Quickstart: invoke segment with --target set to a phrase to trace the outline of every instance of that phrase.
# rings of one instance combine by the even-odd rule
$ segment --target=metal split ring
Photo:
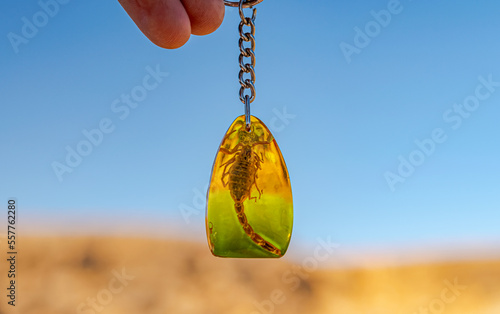
[[[262,2],[264,0],[248,0],[243,3],[243,8],[249,8],[258,4]],[[224,0],[224,4],[227,6],[234,7],[238,7],[239,5],[239,1],[230,1]]]

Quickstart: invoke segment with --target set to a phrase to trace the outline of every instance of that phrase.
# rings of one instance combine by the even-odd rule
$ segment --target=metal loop
[[[251,37],[251,40],[249,41],[251,45],[250,47],[246,48],[244,46],[244,41],[243,37],[239,39],[239,41],[240,53],[244,55],[246,57],[250,57],[248,49],[252,50],[250,51],[255,51],[255,40],[252,34],[246,33],[246,35]]]
[[[244,105],[245,103],[245,112],[246,130],[249,131],[250,131],[251,127],[251,123],[250,106],[250,98],[247,94],[245,97]]]
[[[241,4],[245,1],[241,0],[240,1],[238,5],[239,9],[239,13],[241,20],[241,22],[247,25],[254,22],[256,18],[256,8],[253,8],[253,14],[252,12],[251,22],[250,20],[249,22],[247,17],[245,17],[243,9],[245,7]]]
[[[251,77],[251,82],[254,83],[255,81],[255,73],[254,69],[250,64],[246,64],[245,70],[241,70],[239,73],[239,78],[240,84],[246,88],[250,88],[246,81],[249,79],[244,79],[244,74],[246,73],[250,73]]]
[[[244,58],[247,57],[240,53],[239,60],[240,67],[242,71],[246,71],[246,65],[244,61]],[[251,58],[251,64],[249,64],[253,67],[255,67],[256,62],[255,61],[255,56],[253,53],[253,51],[249,50],[250,51],[250,55],[248,57]]]
[[[256,96],[256,93],[254,84],[248,79],[244,81],[246,82],[244,83],[248,84],[250,92],[250,102],[251,104],[254,100]],[[240,89],[240,99],[244,104],[245,98],[245,90],[248,89],[242,86]]]
[[[243,30],[243,27],[246,26],[250,26],[250,34],[254,36],[255,34],[255,24],[252,23],[248,24],[248,25],[241,22],[239,25],[239,33],[245,35],[247,38],[249,33],[245,33]],[[247,39],[246,41],[248,41]]]
[[[248,0],[243,3],[243,8],[248,8],[258,4],[262,2],[264,0]],[[233,7],[237,7],[239,6],[239,2],[235,2],[229,1],[224,0],[224,4],[227,6]]]

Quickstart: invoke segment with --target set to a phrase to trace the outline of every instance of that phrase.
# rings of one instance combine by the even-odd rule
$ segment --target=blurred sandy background
[[[251,260],[223,259],[212,257],[205,244],[173,240],[101,237],[23,237],[19,239],[17,305],[15,309],[6,306],[7,301],[4,292],[0,304],[0,313],[53,314],[86,313],[159,313],[241,313],[246,314],[267,313],[409,313],[473,313],[500,314],[500,260],[423,263],[386,267],[336,269],[319,267],[322,261],[312,253],[295,263],[285,260]],[[5,291],[7,266],[3,255],[1,266],[2,290]],[[327,254],[324,249],[321,258]]]

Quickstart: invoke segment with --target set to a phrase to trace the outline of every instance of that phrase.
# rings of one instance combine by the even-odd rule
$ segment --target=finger
[[[189,16],[191,23],[191,33],[195,35],[204,35],[212,33],[220,26],[224,18],[225,9],[223,0],[181,0],[187,13]]]
[[[180,0],[118,0],[122,6],[142,32],[155,44],[161,47],[172,49],[180,47],[188,41],[191,33],[191,29],[189,17]]]

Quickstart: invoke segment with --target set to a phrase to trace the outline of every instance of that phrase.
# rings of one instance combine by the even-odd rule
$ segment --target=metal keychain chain
[[[241,101],[245,107],[245,115],[246,129],[250,130],[251,123],[250,114],[250,104],[254,101],[256,96],[255,83],[256,76],[255,71],[256,58],[255,57],[255,22],[257,9],[252,7],[264,0],[256,0],[250,1],[240,0],[239,3],[224,1],[225,5],[234,7],[238,6],[241,20],[239,27],[239,35],[240,33],[239,46],[240,51],[239,60],[240,69],[239,76],[240,87],[239,96]],[[246,17],[245,15],[244,8],[252,8],[252,17]],[[250,27],[249,33],[243,30],[245,26]],[[245,47],[245,43],[250,43],[250,47]],[[249,74],[250,76],[245,78],[245,74]]]

